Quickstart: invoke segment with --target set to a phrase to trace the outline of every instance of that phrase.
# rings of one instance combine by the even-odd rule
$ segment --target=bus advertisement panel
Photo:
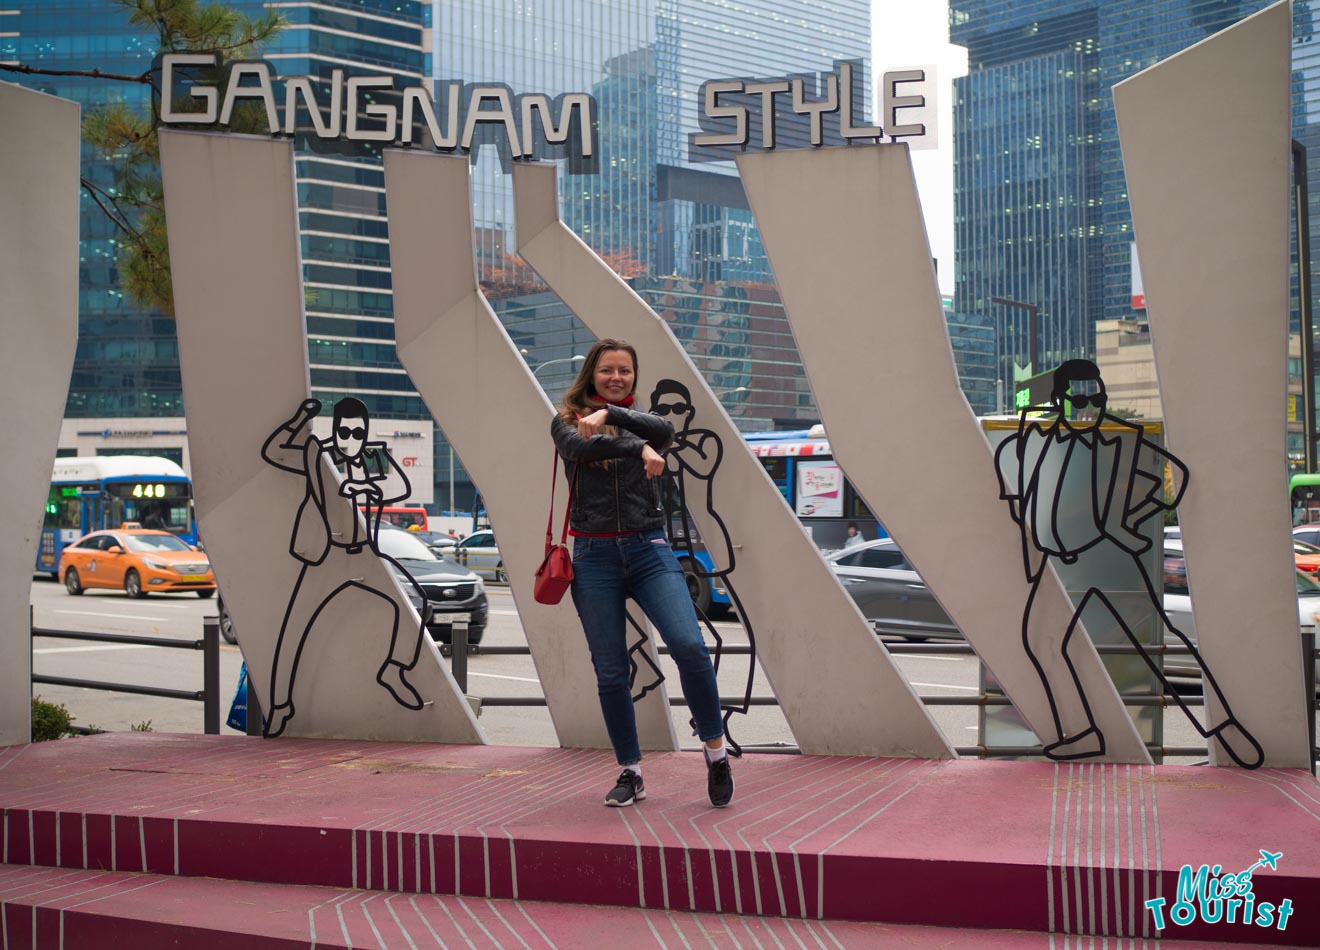
[[[849,523],[856,523],[862,537],[868,540],[887,537],[887,532],[848,481],[835,461],[824,428],[818,425],[806,430],[742,433],[748,445],[822,551],[829,551],[843,547]]]
[[[797,475],[795,511],[799,517],[843,517],[844,511],[843,475],[838,465],[831,461],[799,461],[795,467]]]

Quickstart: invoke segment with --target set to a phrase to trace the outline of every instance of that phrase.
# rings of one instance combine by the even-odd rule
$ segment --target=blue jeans
[[[599,699],[610,740],[620,765],[636,764],[641,759],[631,690],[624,600],[632,596],[661,636],[677,666],[684,695],[697,724],[699,737],[705,742],[722,736],[723,728],[716,677],[681,570],[662,529],[604,538],[579,537],[574,539],[572,596],[589,645],[597,680]]]

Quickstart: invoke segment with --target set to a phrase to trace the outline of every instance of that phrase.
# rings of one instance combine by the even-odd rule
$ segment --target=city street
[[[156,595],[137,601],[115,591],[91,591],[75,599],[60,585],[42,577],[33,581],[31,600],[36,628],[147,635],[182,640],[201,639],[203,618],[216,614],[216,600],[201,600],[192,594]],[[34,671],[39,674],[193,690],[202,688],[202,656],[200,652],[40,638],[34,641]],[[33,691],[46,700],[66,704],[78,725],[121,731],[148,721],[157,732],[202,732],[202,703],[40,684]],[[469,693],[480,697],[537,696],[540,690],[531,656],[476,655],[469,658]],[[916,691],[922,695],[974,695],[978,689],[978,670],[974,658],[914,655],[895,658]],[[547,710],[535,707],[486,707],[480,717],[492,743],[512,745],[553,745],[556,741]],[[761,706],[731,718],[732,734],[742,744],[793,744],[793,736],[777,706]],[[488,587],[491,607],[484,645],[526,645],[510,591],[502,587]],[[974,707],[933,706],[931,714],[954,746],[976,744],[978,710]],[[225,718],[242,663],[238,647],[221,642],[221,716]],[[720,665],[721,694],[727,698],[742,695],[747,669],[746,656],[727,656]],[[1172,746],[1194,746],[1203,741],[1175,708],[1165,714],[1165,743]],[[685,707],[674,707],[673,718],[681,746],[695,747]],[[747,643],[735,621],[715,624],[727,645]],[[773,695],[760,669],[752,695]],[[671,686],[677,684],[677,674],[667,657],[660,662]],[[1186,764],[1197,759],[1169,759]]]

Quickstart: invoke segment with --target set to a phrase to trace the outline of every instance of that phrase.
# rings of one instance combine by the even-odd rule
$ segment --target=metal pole
[[[1041,370],[1039,363],[1039,347],[1038,306],[1027,304],[1029,327],[1029,358],[1033,375],[1039,374]]]
[[[1039,364],[1039,333],[1038,318],[1039,308],[1035,305],[1004,297],[992,297],[991,302],[1027,311],[1028,317],[1028,357],[1032,376],[1038,375],[1041,371]]]
[[[451,518],[455,515],[454,462],[454,450],[452,442],[448,442],[449,480],[449,514]]]
[[[451,667],[452,673],[461,693],[468,694],[468,623],[464,620],[456,620],[451,623]]]
[[[203,682],[204,704],[204,733],[210,735],[219,735],[221,719],[220,710],[220,668],[219,655],[220,625],[218,616],[211,616],[203,619]]]
[[[1305,472],[1316,472],[1316,425],[1314,347],[1310,282],[1309,197],[1305,147],[1294,139],[1291,144],[1293,166],[1297,229],[1299,305],[1301,329],[1301,364],[1303,380],[1303,416],[1305,431],[1304,444]]]
[[[1306,714],[1309,745],[1310,770],[1314,776],[1316,772],[1316,681],[1315,670],[1316,628],[1312,626],[1303,628],[1301,637],[1303,650],[1305,695],[1306,695]]]
[[[29,607],[29,665],[28,669],[29,681],[28,696],[30,701],[34,684],[34,649],[33,645],[34,611],[30,602]],[[29,701],[26,733],[28,740],[32,740],[31,702]]]

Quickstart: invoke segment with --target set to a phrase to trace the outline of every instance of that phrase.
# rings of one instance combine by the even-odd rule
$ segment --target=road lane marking
[[[127,650],[146,649],[150,645],[98,645],[94,646],[84,646],[36,649],[31,650],[34,655],[61,654],[104,651]]]
[[[159,622],[165,619],[159,616],[154,616],[114,613],[62,609],[52,608],[49,612],[61,614],[98,617],[116,619],[133,619]]]
[[[477,676],[497,679],[540,684],[539,679],[507,675],[485,673],[469,671],[468,676]]]
[[[943,688],[963,690],[979,691],[979,686],[968,686],[952,684],[943,684],[920,682],[912,681],[911,685],[920,687],[937,688]]]

